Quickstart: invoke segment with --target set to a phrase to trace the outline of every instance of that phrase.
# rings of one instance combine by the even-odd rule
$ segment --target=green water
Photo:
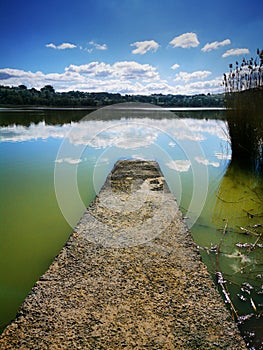
[[[0,164],[1,196],[0,213],[1,217],[0,246],[0,329],[4,328],[15,316],[18,308],[40,275],[44,273],[69,236],[84,210],[99,191],[106,177],[118,159],[132,158],[153,159],[158,161],[171,190],[175,195],[202,255],[202,256],[216,282],[216,272],[221,272],[226,281],[225,286],[233,304],[229,309],[238,316],[250,315],[240,326],[244,335],[255,333],[249,341],[259,349],[262,323],[262,254],[263,192],[262,177],[235,166],[231,161],[231,150],[224,111],[188,111],[172,112],[142,107],[131,110],[126,107],[116,110],[106,109],[90,113],[82,110],[77,111],[49,110],[0,111]]]

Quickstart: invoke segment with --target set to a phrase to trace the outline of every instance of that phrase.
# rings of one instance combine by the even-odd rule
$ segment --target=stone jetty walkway
[[[0,349],[19,349],[24,350],[43,349],[103,349],[107,350],[122,349],[192,349],[218,349],[241,350],[246,348],[237,328],[225,306],[203,263],[188,231],[183,221],[175,200],[168,188],[157,163],[148,161],[119,161],[108,177],[100,193],[85,213],[63,249],[48,270],[36,284],[18,312],[16,320],[8,326],[0,337]]]

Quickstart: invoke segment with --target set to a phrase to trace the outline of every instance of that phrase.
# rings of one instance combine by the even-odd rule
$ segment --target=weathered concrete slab
[[[221,349],[240,350],[246,348],[242,339],[206,269],[183,221],[175,200],[169,191],[156,162],[124,161],[117,163],[99,195],[88,209],[59,255],[49,269],[36,284],[21,308],[15,321],[8,326],[0,338],[0,349],[139,349]]]

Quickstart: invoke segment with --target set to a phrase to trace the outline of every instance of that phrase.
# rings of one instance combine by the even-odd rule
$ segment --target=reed
[[[238,61],[235,62],[235,67],[231,62],[229,65],[229,73],[225,73],[223,76],[223,85],[225,89],[225,93],[239,92],[241,91],[248,90],[256,88],[259,88],[263,86],[263,50],[257,49],[257,53],[256,58],[251,58],[247,61],[244,57],[240,65]]]
[[[224,74],[223,83],[225,87],[225,106],[227,109],[227,118],[230,138],[232,151],[232,162],[238,163],[240,167],[263,174],[263,50],[257,49],[257,58],[248,60],[243,59],[241,66],[236,61],[236,66],[234,70],[232,64],[228,65],[230,70],[228,74]]]

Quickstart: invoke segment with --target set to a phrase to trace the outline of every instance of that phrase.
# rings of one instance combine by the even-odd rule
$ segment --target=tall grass
[[[225,89],[225,93],[238,92],[251,89],[263,87],[263,50],[257,49],[257,54],[256,58],[251,58],[247,61],[244,57],[240,65],[238,61],[235,62],[235,67],[231,62],[229,65],[229,73],[225,73],[223,76],[223,85]]]
[[[237,61],[235,70],[232,64],[229,65],[230,71],[228,74],[224,74],[223,83],[225,87],[225,105],[227,108],[227,118],[232,150],[232,162],[237,163],[240,167],[263,174],[263,50],[257,49],[257,58],[246,61],[244,58],[240,67]]]

